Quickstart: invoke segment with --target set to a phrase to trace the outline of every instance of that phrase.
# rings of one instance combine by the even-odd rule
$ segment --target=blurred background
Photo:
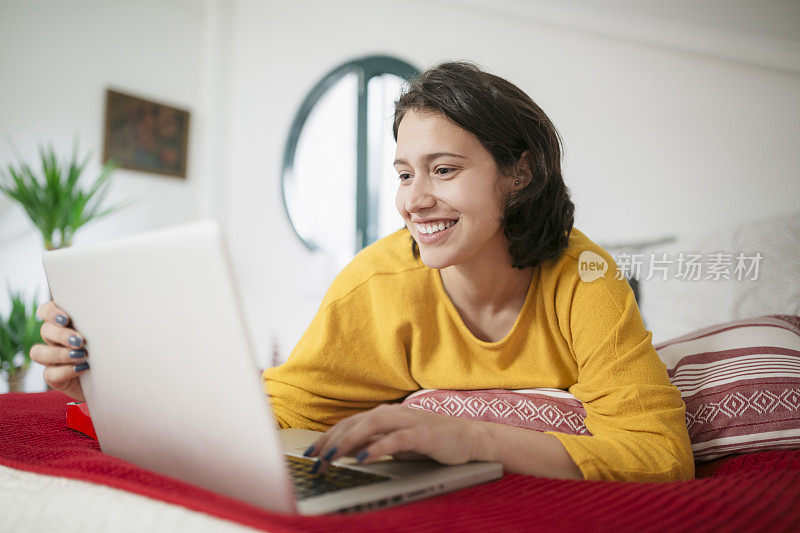
[[[184,177],[123,168],[114,170],[108,204],[133,199],[132,205],[83,227],[71,244],[83,245],[204,218],[220,220],[228,238],[255,346],[263,367],[285,361],[314,315],[331,280],[360,247],[403,226],[392,202],[397,184],[392,164],[391,111],[405,76],[445,60],[470,60],[523,88],[552,119],[564,140],[563,173],[576,205],[576,227],[602,246],[636,247],[676,236],[701,236],[796,212],[800,195],[800,2],[788,0],[673,0],[433,0],[417,1],[141,0],[137,2],[102,0],[0,0],[0,170],[22,157],[36,166],[41,142],[68,157],[78,134],[82,152],[93,150],[84,174],[96,178],[103,164],[107,90],[113,89],[190,113]],[[48,294],[41,262],[42,238],[18,204],[0,194],[0,279],[29,296]],[[25,377],[25,390],[45,390],[40,368]],[[7,298],[0,298],[0,314],[9,311]]]

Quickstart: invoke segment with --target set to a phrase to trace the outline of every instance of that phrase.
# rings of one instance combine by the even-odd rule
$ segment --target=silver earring
[[[515,180],[514,185],[517,186],[519,185],[519,180]]]

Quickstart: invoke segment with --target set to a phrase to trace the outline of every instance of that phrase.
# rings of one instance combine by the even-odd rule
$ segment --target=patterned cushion
[[[590,435],[583,423],[586,413],[581,403],[569,392],[557,389],[545,388],[532,389],[508,390],[501,389],[469,390],[422,389],[411,394],[401,403],[407,407],[472,420],[495,422],[540,431],[553,431],[576,435]]]
[[[686,421],[696,461],[704,461],[731,454],[767,450],[800,448],[800,316],[780,315],[768,315],[756,318],[722,323],[655,345],[657,352],[667,367],[670,379],[678,388],[686,405]]]
[[[696,461],[708,461],[727,455],[767,450],[800,449],[800,316],[784,315],[768,315],[756,318],[722,323],[655,345],[657,352],[667,367],[670,380],[680,391],[686,406],[686,421]],[[468,391],[462,390],[424,389],[411,394],[401,403],[408,407],[467,419],[494,422],[541,431],[554,431],[576,435],[590,435],[583,423],[586,414],[580,402],[569,392],[557,389],[539,388],[518,390],[491,389]]]

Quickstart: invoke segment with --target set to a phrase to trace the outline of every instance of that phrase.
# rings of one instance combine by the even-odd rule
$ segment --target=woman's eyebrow
[[[427,163],[441,157],[454,157],[464,159],[469,159],[462,155],[457,154],[449,152],[436,152],[434,153],[429,153],[422,156],[422,160]],[[393,165],[404,164],[409,165],[407,160],[399,158],[394,161]]]

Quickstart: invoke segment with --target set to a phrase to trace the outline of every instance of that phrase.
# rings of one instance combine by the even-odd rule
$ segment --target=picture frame
[[[103,162],[113,159],[123,168],[138,171],[158,174],[185,179],[186,175],[190,115],[189,111],[117,91],[109,88],[106,92],[104,145]]]

